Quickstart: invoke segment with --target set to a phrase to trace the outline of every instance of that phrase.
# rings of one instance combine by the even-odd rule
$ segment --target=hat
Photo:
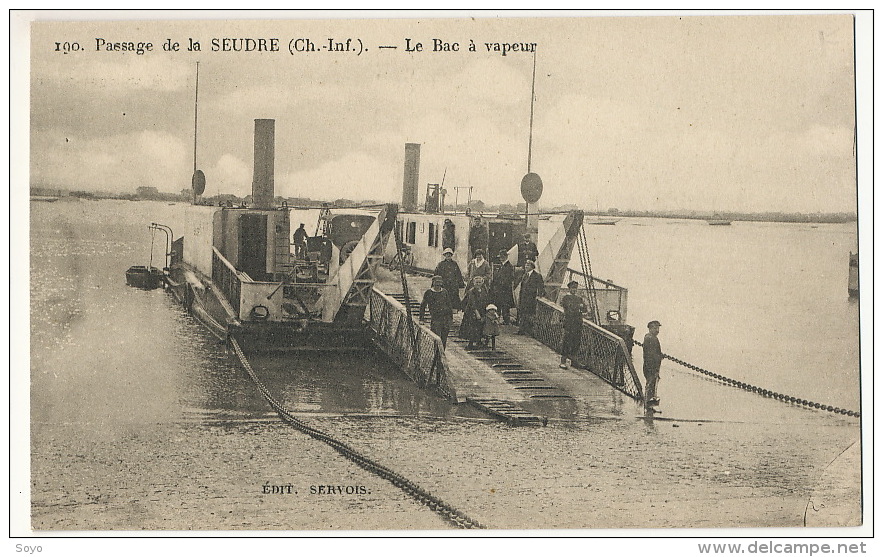
[[[442,276],[440,275],[435,275],[431,277],[432,282],[433,281],[438,280],[444,280]]]
[[[454,253],[453,249],[449,248],[445,248],[442,253],[443,253],[443,255],[449,254],[453,254]]]
[[[661,324],[659,321],[655,320],[651,321],[650,321],[647,326],[649,328],[655,325],[656,326],[661,326]]]
[[[485,309],[489,311],[492,310],[496,311],[498,309],[496,305],[492,304],[489,304]]]
[[[571,281],[567,284],[568,288],[577,287],[579,286],[579,283],[577,281],[573,280],[574,281]]]

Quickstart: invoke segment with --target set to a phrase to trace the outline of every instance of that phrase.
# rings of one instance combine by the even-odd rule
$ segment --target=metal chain
[[[418,502],[425,505],[458,528],[469,529],[484,529],[486,526],[468,516],[392,470],[362,455],[344,443],[294,417],[288,410],[273,398],[269,391],[261,382],[242,351],[238,341],[231,335],[228,340],[244,369],[269,403],[284,421],[304,433],[329,445],[339,453],[362,468],[390,482]]]
[[[694,365],[667,354],[662,354],[663,357],[690,369],[711,377],[731,386],[789,403],[795,404],[839,414],[856,417],[862,416],[859,411],[848,410],[803,399],[783,394],[729,378]],[[640,341],[634,340],[634,344],[643,348],[643,344]]]

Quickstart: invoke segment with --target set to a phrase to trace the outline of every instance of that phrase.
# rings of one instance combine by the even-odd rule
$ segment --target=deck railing
[[[448,376],[447,362],[441,340],[438,336],[408,313],[401,303],[376,288],[372,288],[369,307],[369,324],[381,349],[416,383],[421,386],[432,386],[448,399],[455,400],[456,394]],[[408,319],[412,319],[413,327],[408,326]],[[412,330],[416,338],[416,342],[412,335]]]
[[[224,258],[217,249],[213,247],[212,260],[212,281],[219,287],[226,298],[236,311],[237,315],[239,313],[241,294],[241,280],[238,272],[232,264]]]
[[[643,400],[642,386],[636,372],[625,340],[584,318],[580,348],[576,362],[580,365],[606,381],[627,395],[637,400]],[[560,353],[563,335],[563,322],[564,316],[562,307],[546,299],[538,299],[534,328],[534,337],[554,350]]]
[[[594,291],[595,299],[598,303],[599,315],[601,319],[605,319],[607,312],[612,310],[619,313],[619,320],[623,322],[627,321],[627,306],[628,290],[609,281],[598,278],[594,276],[588,276]],[[565,285],[574,280],[579,283],[579,290],[581,295],[588,298],[588,293],[585,288],[586,274],[568,267],[566,278],[564,282]],[[566,295],[566,289],[562,288],[559,296]]]

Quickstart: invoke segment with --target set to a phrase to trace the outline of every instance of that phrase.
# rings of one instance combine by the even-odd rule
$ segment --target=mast
[[[198,120],[198,89],[199,67],[199,63],[197,60],[196,65],[196,78],[195,97],[194,120],[194,134],[193,157],[193,168],[195,174],[197,170],[197,142]]]
[[[536,70],[536,49],[534,49],[533,63],[532,80],[531,93],[530,112],[529,135],[528,157],[527,162],[527,172],[530,173],[531,171],[532,138],[532,133],[534,114],[535,80]]]
[[[531,90],[530,109],[529,138],[527,165],[527,172],[522,180],[521,187],[522,196],[525,201],[525,226],[526,232],[531,234],[535,239],[537,231],[537,226],[536,222],[531,223],[530,214],[530,207],[531,203],[536,204],[539,200],[542,190],[542,181],[539,176],[531,172],[532,150],[532,138],[534,114],[535,92],[536,62],[536,49],[534,49]]]

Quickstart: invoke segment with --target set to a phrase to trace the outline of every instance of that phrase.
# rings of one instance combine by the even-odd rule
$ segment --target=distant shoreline
[[[835,224],[857,222],[857,216],[853,213],[782,213],[778,212],[762,213],[729,213],[725,212],[712,214],[694,213],[670,213],[639,211],[625,211],[617,213],[586,213],[587,216],[596,216],[622,218],[653,218],[699,220],[703,221],[714,220],[728,220],[734,222],[772,222],[826,224]]]
[[[768,222],[830,224],[857,222],[857,214],[848,212],[808,213],[772,211],[768,212],[739,212],[717,211],[713,212],[691,211],[651,211],[629,210],[587,211],[585,216],[611,218],[651,218],[701,220],[721,219],[736,222]],[[33,187],[30,192],[31,197],[68,197],[92,200],[107,199],[137,201],[189,202],[191,197],[180,194],[158,192],[146,197],[135,194],[86,191],[72,191],[60,189]],[[276,201],[285,200],[291,208],[313,208],[318,209],[327,203],[333,207],[374,206],[379,204],[377,200],[359,201],[340,199],[332,202],[305,198],[280,198]],[[222,195],[203,198],[204,203],[215,205],[223,202],[238,206],[248,202],[248,198],[241,198],[231,195]],[[472,207],[474,212],[489,213],[499,212],[512,213],[523,213],[523,204],[514,211],[511,205],[494,206],[481,203],[482,207]],[[541,207],[540,212],[562,212],[579,209],[572,205],[549,207]]]

